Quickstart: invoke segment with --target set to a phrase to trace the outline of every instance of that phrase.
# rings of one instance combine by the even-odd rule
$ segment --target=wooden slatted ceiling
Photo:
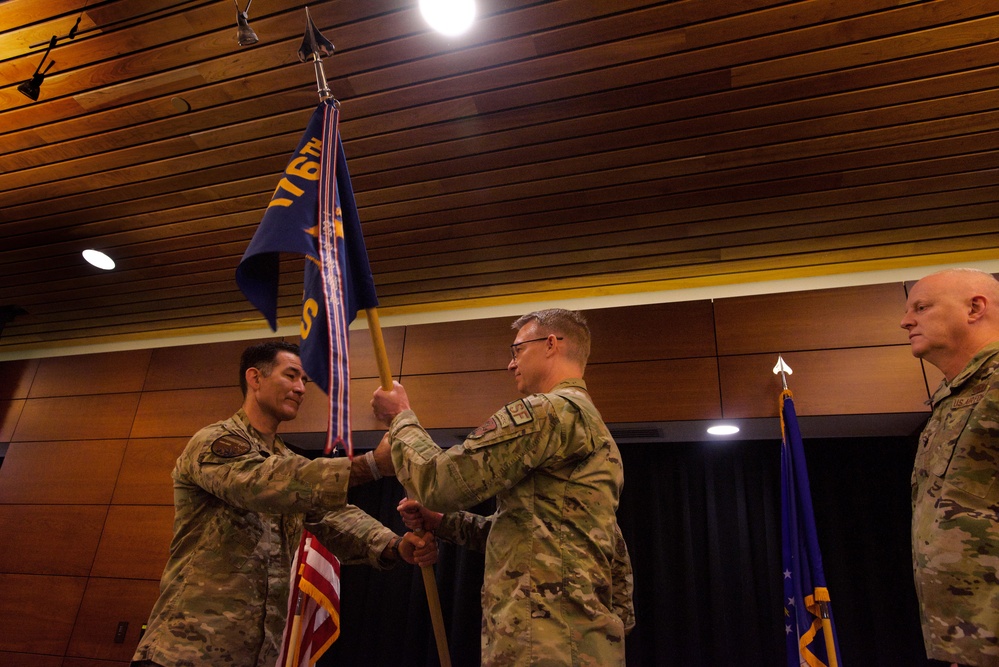
[[[409,0],[311,3],[311,16],[338,48],[325,69],[342,106],[342,130],[379,296],[386,311],[538,298],[539,293],[633,290],[997,258],[999,142],[999,8],[993,0],[681,0],[672,2],[567,0],[478,0],[480,16],[470,36],[447,40],[428,30]],[[218,1],[73,0],[7,0],[0,11],[0,302],[29,310],[3,330],[0,351],[258,326],[263,322],[236,289],[232,274],[316,102],[313,70],[297,61],[306,2],[273,0],[253,6],[249,19],[262,41],[249,49],[235,45],[234,6]],[[51,34],[65,36],[83,9],[79,35],[57,43],[39,101],[33,104],[15,90],[35,69]],[[279,313],[285,323],[297,320],[301,266],[293,258],[284,262]],[[85,247],[102,248],[119,262],[115,273],[98,273],[78,257]],[[172,98],[186,99],[192,110],[181,113]]]

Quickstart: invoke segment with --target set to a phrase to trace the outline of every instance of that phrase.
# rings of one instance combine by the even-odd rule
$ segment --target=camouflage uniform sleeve
[[[561,439],[561,430],[555,410],[547,399],[540,395],[533,395],[509,404],[497,412],[460,445],[443,450],[435,444],[411,410],[402,411],[391,423],[392,456],[398,479],[415,497],[430,509],[446,513],[473,506],[515,485],[554,454]]]
[[[233,506],[250,511],[272,514],[309,513],[333,511],[346,505],[350,460],[324,458],[312,460],[297,455],[279,456],[271,455],[238,435],[227,433],[216,438],[214,433],[207,437],[194,437],[178,460],[174,475],[177,482],[195,485]]]
[[[474,551],[485,553],[486,540],[492,525],[493,517],[485,517],[469,512],[460,511],[444,514],[435,535],[440,538],[466,547]]]
[[[364,511],[352,504],[343,508],[326,514],[316,523],[305,522],[305,527],[315,535],[343,564],[366,564],[378,569],[387,569],[393,567],[397,561],[382,560],[381,556],[385,548],[396,534]]]
[[[636,624],[633,597],[633,574],[630,558],[625,540],[618,524],[615,521],[614,532],[615,541],[614,550],[614,557],[611,564],[612,586],[612,607],[616,615],[622,620],[626,634],[630,633]]]

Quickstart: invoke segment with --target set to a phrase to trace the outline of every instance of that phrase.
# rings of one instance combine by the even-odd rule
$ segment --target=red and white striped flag
[[[317,538],[305,530],[292,567],[291,594],[289,598],[288,620],[277,667],[311,667],[339,636],[340,578],[340,564],[337,558],[319,542]]]

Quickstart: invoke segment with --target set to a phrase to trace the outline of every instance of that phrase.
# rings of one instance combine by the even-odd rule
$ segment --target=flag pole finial
[[[322,63],[322,57],[328,57],[333,54],[335,47],[319,30],[312,20],[307,6],[306,9],[307,24],[303,42],[297,53],[301,62],[312,61],[316,72],[317,89],[321,102],[333,97],[332,92],[328,85]],[[336,104],[335,97],[332,101]]]
[[[792,370],[779,354],[777,363],[773,369],[774,374],[780,374],[782,383],[783,390],[788,391],[787,380],[787,375],[793,374]]]

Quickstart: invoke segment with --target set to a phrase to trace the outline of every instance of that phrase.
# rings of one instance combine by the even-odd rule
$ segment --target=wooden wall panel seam
[[[130,424],[134,421],[137,407],[141,398],[141,392],[122,392],[110,394],[80,394],[73,396],[51,397],[46,396],[26,399],[10,442],[47,442],[73,440],[100,440],[127,439],[129,428],[118,432],[122,424]],[[78,431],[54,430],[54,418],[65,418],[68,409],[72,409],[72,417],[80,421],[97,419],[102,427],[102,432],[90,438]],[[101,418],[95,406],[102,400],[112,401],[113,405],[102,405],[106,414],[113,415],[112,410],[131,410],[131,415],[114,415],[118,418]],[[133,396],[135,405],[129,408],[128,404]],[[70,420],[66,423],[76,426],[78,422]]]

